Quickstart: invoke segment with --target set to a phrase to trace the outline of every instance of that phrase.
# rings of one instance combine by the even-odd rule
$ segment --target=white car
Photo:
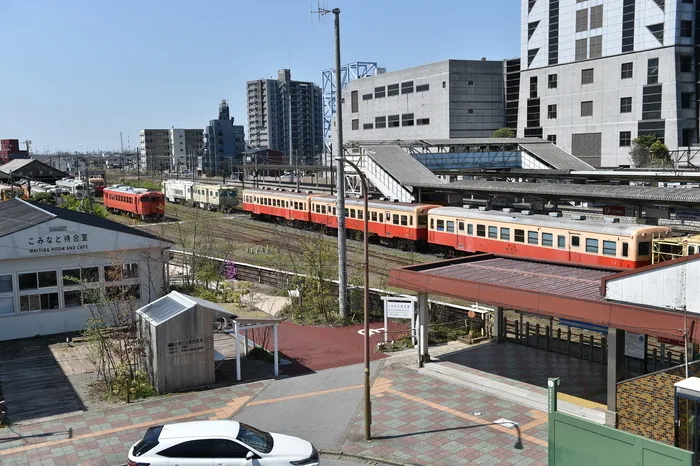
[[[246,424],[228,420],[214,420],[179,423],[150,427],[142,439],[129,449],[127,466],[244,466],[280,466],[284,465],[315,466],[320,465],[318,452],[310,442],[296,437],[262,431]]]

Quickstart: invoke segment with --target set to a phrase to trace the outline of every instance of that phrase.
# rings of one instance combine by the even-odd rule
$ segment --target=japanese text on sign
[[[189,354],[204,351],[204,338],[194,338],[196,339],[191,339],[168,343],[167,347],[169,355],[185,354]]]
[[[88,250],[88,234],[84,233],[78,234],[72,234],[44,235],[41,236],[28,238],[29,254],[39,253],[43,253]]]
[[[387,317],[392,318],[397,318],[412,319],[414,310],[414,301],[406,302],[386,300],[386,307]]]

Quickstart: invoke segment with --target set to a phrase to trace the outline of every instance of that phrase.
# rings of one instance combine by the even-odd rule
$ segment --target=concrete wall
[[[495,130],[505,126],[505,102],[503,82],[504,78],[503,61],[474,61],[450,60],[449,99],[449,112],[450,138],[469,138],[490,137]]]
[[[685,371],[684,366],[677,366],[672,368],[617,383],[617,405],[618,429],[671,445],[674,445],[674,384],[685,379]],[[694,362],[689,365],[689,376],[694,377],[700,376],[700,363]]]

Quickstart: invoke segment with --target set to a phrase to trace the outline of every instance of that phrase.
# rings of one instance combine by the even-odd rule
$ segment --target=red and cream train
[[[116,213],[126,214],[134,218],[139,218],[145,221],[158,221],[164,219],[165,205],[165,197],[163,193],[140,188],[135,188],[128,186],[116,185],[104,189],[103,193],[104,199],[104,205],[107,210]]]
[[[635,268],[651,263],[651,240],[656,237],[669,237],[673,234],[669,227],[614,223],[596,219],[579,220],[540,215],[530,215],[526,212],[485,211],[456,207],[444,207],[437,205],[400,203],[370,199],[368,228],[372,236],[388,239],[398,239],[422,242],[468,252],[483,252],[560,262],[616,268]],[[285,219],[290,221],[323,225],[329,228],[337,228],[337,217],[335,197],[321,194],[249,189],[243,191],[243,209],[255,215]],[[346,198],[346,229],[363,231],[363,199]]]

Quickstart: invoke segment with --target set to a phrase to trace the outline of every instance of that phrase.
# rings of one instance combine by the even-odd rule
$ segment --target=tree
[[[491,137],[494,138],[514,138],[515,136],[515,132],[510,128],[504,127],[494,131],[494,132]]]
[[[671,163],[671,159],[669,151],[666,145],[658,139],[657,135],[651,134],[642,135],[633,140],[629,154],[633,165],[638,168],[653,166],[664,166]]]
[[[44,204],[54,205],[54,197],[49,193],[44,192],[40,192],[32,195],[30,200],[33,202]]]
[[[80,200],[71,195],[63,195],[60,207],[70,210],[91,214],[100,217],[105,218],[109,215],[104,207],[95,203],[89,198],[84,198]]]

